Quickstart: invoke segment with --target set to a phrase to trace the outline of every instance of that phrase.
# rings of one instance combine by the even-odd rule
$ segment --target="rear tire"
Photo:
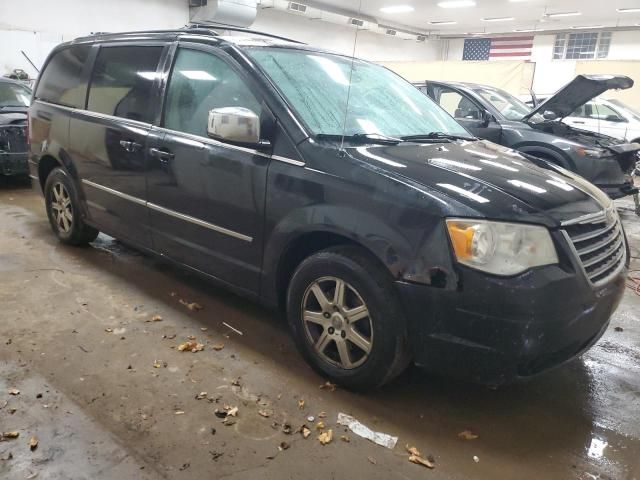
[[[379,387],[393,379],[405,369],[410,360],[404,313],[390,277],[364,250],[353,246],[339,246],[322,251],[307,258],[297,268],[290,282],[287,298],[287,316],[297,346],[304,358],[318,373],[336,383],[352,390],[364,390]]]
[[[95,240],[98,235],[99,231],[83,222],[78,194],[73,182],[66,172],[61,168],[55,168],[46,179],[44,191],[46,209],[50,224],[53,231],[62,243],[76,246],[85,245]]]

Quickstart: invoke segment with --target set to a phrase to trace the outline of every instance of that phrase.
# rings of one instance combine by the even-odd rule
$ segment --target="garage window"
[[[37,87],[36,98],[48,102],[76,108],[84,108],[87,84],[82,81],[82,72],[89,56],[91,46],[74,46],[55,53],[48,63],[42,73]]]
[[[222,59],[214,55],[202,51],[187,49],[180,49],[171,76],[168,90],[164,122],[165,127],[174,130],[206,137],[209,111],[216,108],[231,107],[242,107],[247,108],[260,115],[261,108],[260,104],[248,87],[235,71]]]
[[[163,47],[142,47],[105,47],[101,49],[95,64],[89,91],[88,109],[95,112],[148,123],[152,121],[154,110],[152,100],[153,83],[157,76],[157,68]]]
[[[553,53],[553,59],[602,59],[608,57],[611,40],[611,32],[578,32],[580,33],[562,34],[558,34],[555,41]]]

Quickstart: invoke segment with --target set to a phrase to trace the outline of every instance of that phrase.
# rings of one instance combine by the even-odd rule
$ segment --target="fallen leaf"
[[[230,426],[235,424],[236,422],[236,420],[231,418],[232,417],[227,417],[223,422],[224,425],[226,426]]]
[[[336,390],[337,386],[336,384],[329,382],[331,381],[326,381],[325,383],[319,386],[320,389],[325,390],[332,392]]]
[[[430,469],[433,469],[435,466],[435,464],[426,459],[422,458],[421,456],[415,455],[410,455],[409,458],[409,462],[416,464],[421,465]]]
[[[316,430],[322,430],[326,427],[325,426],[324,422],[320,421],[318,422],[317,422],[315,426]]]
[[[327,415],[326,412],[323,411],[318,414],[318,418],[326,418]]]
[[[151,319],[150,321],[153,322],[158,322],[163,320],[162,316],[158,315],[154,315]]]
[[[377,465],[377,463],[376,459],[371,456],[368,456],[367,458],[369,462],[373,464],[373,465]]]
[[[207,396],[207,392],[201,392],[195,396],[196,401],[197,400],[201,400],[206,398]]]
[[[28,445],[32,451],[36,449],[38,445],[38,438],[35,436],[33,436],[29,439],[28,444]]]
[[[299,401],[298,399],[298,408],[301,410],[305,408],[305,401],[304,399],[300,399]]]
[[[461,440],[474,440],[478,438],[479,438],[479,436],[470,430],[466,430],[459,433],[458,436]]]
[[[345,435],[341,435],[340,438],[343,442],[350,443],[351,440],[349,436]]]
[[[240,387],[241,386],[240,382],[240,378],[235,378],[231,383],[232,386]]]
[[[219,351],[223,349],[224,348],[224,344],[222,343],[217,343],[219,344],[215,344],[211,347],[216,351]]]
[[[408,444],[404,446],[406,450],[410,455],[421,456],[420,452],[418,451],[416,447],[410,447]]]
[[[328,430],[320,434],[318,437],[319,442],[323,445],[325,445],[331,442],[332,440],[333,434],[331,429]]]
[[[258,410],[259,415],[263,416],[261,417],[269,418],[272,414],[273,412],[270,410],[265,409],[262,409]]]
[[[311,433],[311,430],[305,425],[304,424],[301,428],[301,433],[303,437],[305,439],[309,437]]]
[[[203,309],[203,307],[199,304],[195,302],[190,303],[182,299],[178,300],[182,305],[186,306],[189,310],[194,311],[198,311]]]
[[[238,406],[230,408],[227,412],[227,416],[229,417],[233,417],[237,416],[238,410]]]
[[[10,439],[14,439],[19,437],[20,433],[17,431],[8,431],[10,432],[5,432],[0,435],[0,440]]]
[[[20,394],[20,390],[13,388],[15,389],[10,389],[9,392],[10,395],[18,395]]]
[[[204,349],[204,345],[195,341],[190,340],[181,344],[177,347],[178,351],[186,351],[195,353],[196,352],[202,351]]]

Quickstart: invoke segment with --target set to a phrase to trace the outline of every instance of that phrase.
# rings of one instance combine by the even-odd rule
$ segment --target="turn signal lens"
[[[557,263],[558,259],[557,254],[549,233],[545,227],[532,225],[464,219],[446,219],[447,228],[456,259],[461,263],[477,269],[498,275],[514,275],[533,267]]]

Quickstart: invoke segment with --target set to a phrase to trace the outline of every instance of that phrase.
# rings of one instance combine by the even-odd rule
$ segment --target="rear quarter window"
[[[36,98],[45,101],[70,107],[83,108],[86,96],[87,85],[83,80],[82,72],[89,57],[91,47],[87,45],[80,45],[66,48],[58,52],[50,59],[41,75],[36,92]]]

